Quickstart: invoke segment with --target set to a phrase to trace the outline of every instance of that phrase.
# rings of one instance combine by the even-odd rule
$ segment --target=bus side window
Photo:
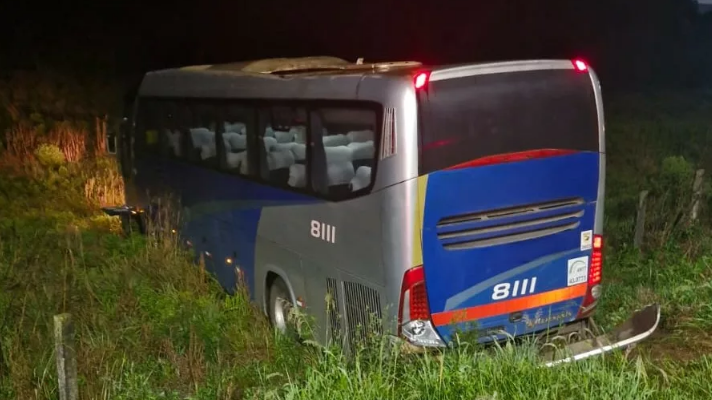
[[[329,107],[316,110],[312,115],[319,115],[322,136],[314,140],[314,176],[324,175],[327,179],[328,189],[327,193],[329,197],[336,200],[349,197],[354,193],[371,186],[376,159],[375,143],[376,121],[376,113],[372,110],[361,108]],[[325,156],[324,161],[317,159],[319,144]],[[313,129],[320,128],[313,125]]]
[[[192,105],[190,112],[191,117],[189,121],[188,129],[190,140],[190,145],[189,156],[192,161],[203,166],[214,167],[218,167],[218,150],[216,138],[216,132],[218,121],[216,108],[209,105],[201,104],[199,105]]]
[[[301,108],[273,107],[260,110],[260,121],[258,133],[262,146],[258,147],[260,151],[260,170],[262,178],[277,186],[303,189],[307,189],[307,159],[306,154],[307,148],[306,139],[306,110]]]
[[[194,148],[190,130],[193,118],[191,106],[185,102],[175,103],[175,115],[173,119],[172,130],[173,131],[171,141],[172,145],[179,150],[173,153],[180,159],[190,161],[195,161]]]
[[[234,174],[246,176],[250,175],[251,171],[256,171],[256,163],[250,157],[253,152],[256,134],[255,119],[255,114],[252,108],[239,105],[229,105],[224,110],[222,121],[222,143],[224,150],[221,167],[222,169]]]
[[[164,145],[166,155],[170,158],[182,158],[184,154],[183,149],[183,142],[181,136],[181,131],[178,119],[178,109],[174,102],[166,102],[162,111],[163,127],[164,136],[162,140]]]

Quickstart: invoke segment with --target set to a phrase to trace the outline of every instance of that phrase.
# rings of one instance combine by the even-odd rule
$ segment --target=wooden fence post
[[[76,355],[74,345],[74,328],[70,313],[54,315],[54,331],[57,368],[60,400],[78,400],[77,371]]]
[[[700,200],[702,193],[702,188],[704,173],[704,169],[698,169],[696,172],[694,181],[693,186],[693,194],[691,211],[690,216],[690,221],[695,222],[698,217],[700,204]]]
[[[640,192],[636,218],[636,221],[634,237],[634,246],[637,250],[642,246],[645,230],[646,204],[649,191],[645,190],[645,191]]]

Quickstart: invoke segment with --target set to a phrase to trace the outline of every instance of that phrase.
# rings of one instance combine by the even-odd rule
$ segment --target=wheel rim
[[[273,313],[275,326],[281,331],[284,332],[286,331],[289,317],[289,313],[292,306],[290,302],[278,295],[275,300]]]

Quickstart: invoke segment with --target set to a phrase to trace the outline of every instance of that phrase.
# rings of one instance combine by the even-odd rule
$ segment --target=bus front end
[[[657,328],[661,312],[657,303],[641,309],[621,326],[605,334],[597,332],[591,318],[601,294],[604,265],[603,207],[605,192],[605,156],[603,110],[598,79],[583,61],[519,62],[435,69],[416,82],[418,103],[419,167],[415,222],[418,253],[411,268],[403,275],[399,312],[399,335],[412,345],[423,347],[442,347],[454,342],[459,334],[474,335],[480,343],[534,335],[545,342],[564,337],[568,341],[562,351],[542,351],[543,361],[548,365],[585,358],[643,340]]]

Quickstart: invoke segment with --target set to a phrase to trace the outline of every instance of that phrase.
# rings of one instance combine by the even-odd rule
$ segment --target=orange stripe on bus
[[[498,315],[520,311],[585,296],[587,289],[587,284],[581,284],[533,295],[467,308],[437,313],[432,314],[432,320],[435,326],[442,326],[457,323],[466,322]]]

